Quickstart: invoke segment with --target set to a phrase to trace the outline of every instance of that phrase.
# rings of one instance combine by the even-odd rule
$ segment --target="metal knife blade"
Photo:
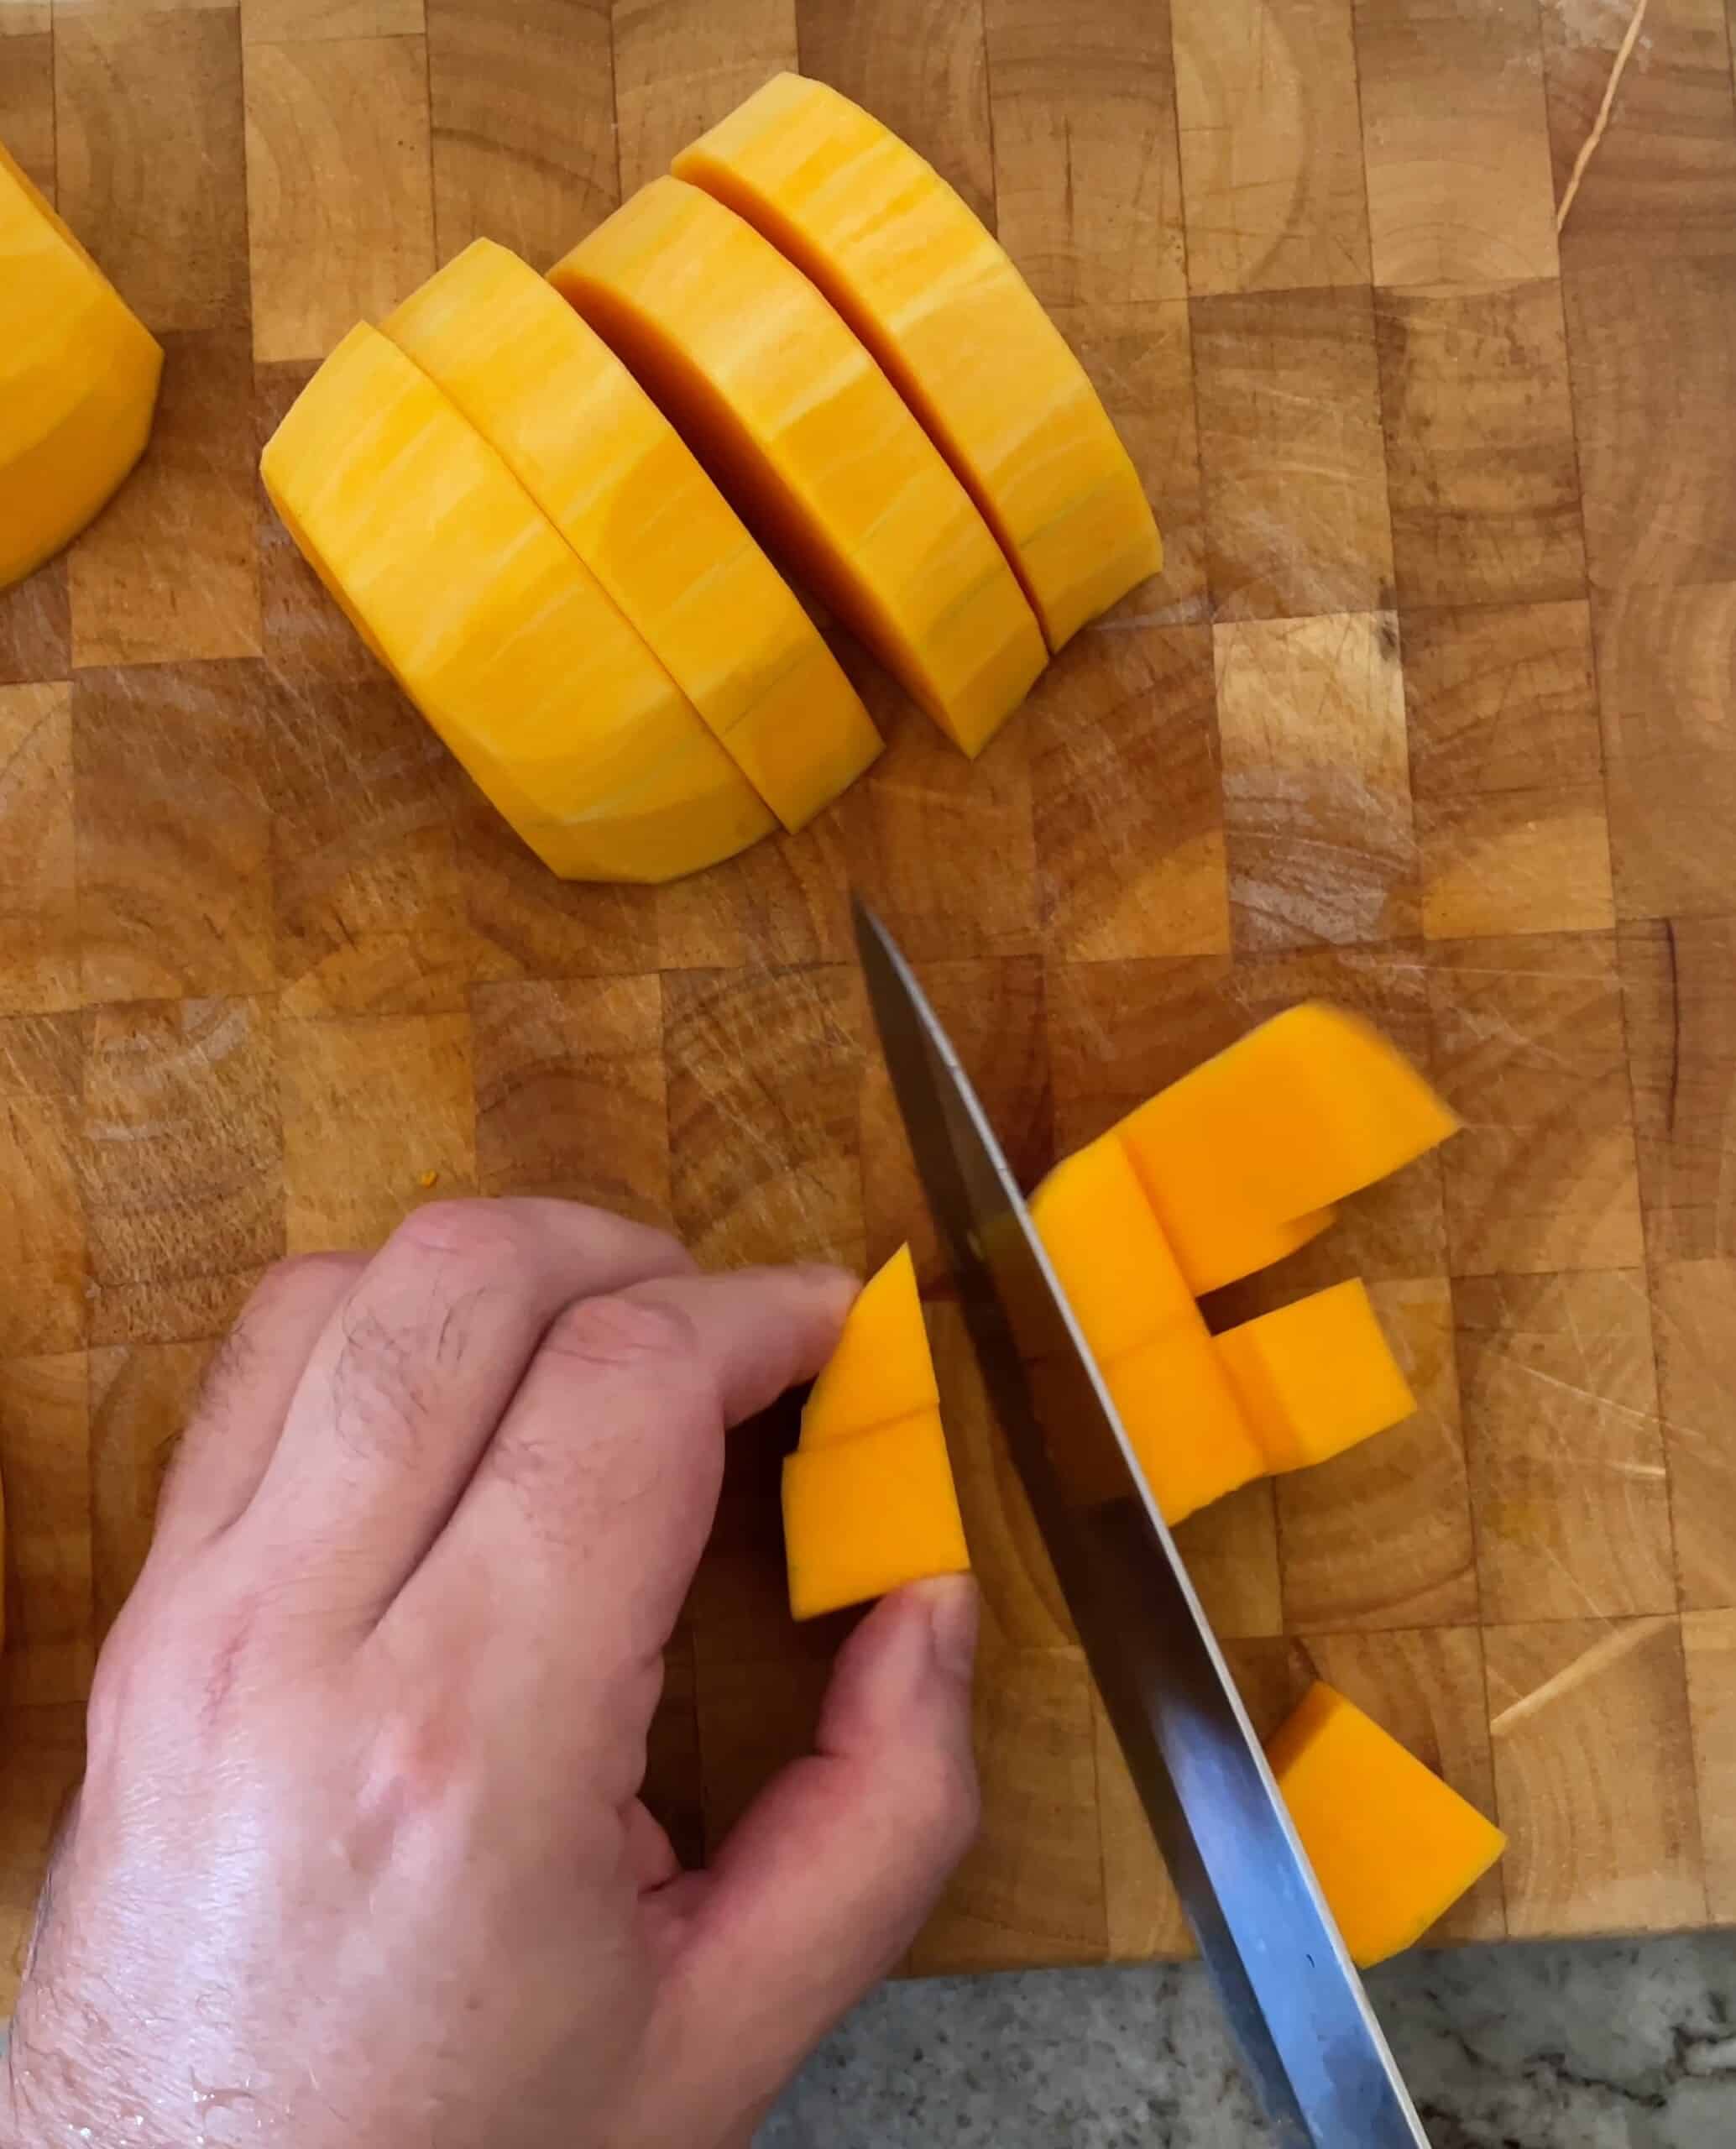
[[[1132,1775],[1252,2080],[1284,2149],[1429,2149],[1426,2136],[1322,1897],[1214,1637],[980,1104],[907,964],[886,930],[858,897],[854,904],[859,952],[888,1069],[923,1187],[946,1242],[985,1380]],[[1028,1366],[1043,1366],[1044,1407],[1038,1412]]]

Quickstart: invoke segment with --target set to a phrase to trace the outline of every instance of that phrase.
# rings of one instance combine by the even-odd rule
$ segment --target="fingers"
[[[633,1721],[648,1691],[636,1676],[667,1641],[710,1527],[721,1473],[724,1431],[816,1373],[831,1352],[857,1285],[840,1271],[788,1268],[661,1278],[573,1305],[552,1323],[448,1525],[390,1613],[390,1646],[406,1650],[417,1632],[437,1655],[488,1646],[499,1667],[491,1687],[503,1712],[542,1712],[570,1734],[588,1736],[612,1707],[625,1758],[646,1726]],[[599,1783],[599,1796],[619,1799],[634,1786]],[[588,1720],[576,1708],[581,1685],[595,1705]]]
[[[246,1555],[299,1562],[342,1597],[324,1606],[334,1617],[372,1624],[438,1535],[550,1325],[575,1300],[691,1268],[688,1255],[667,1235],[592,1209],[552,1200],[502,1200],[432,1204],[410,1216],[352,1284],[317,1339],[288,1408],[281,1436],[243,1524]]]
[[[782,1771],[731,1834],[709,1874],[679,1880],[667,1893],[681,1932],[657,2044],[670,2072],[673,2113],[687,2085],[729,2082],[728,2110],[750,2109],[772,2096],[811,2047],[904,1953],[975,1829],[977,1807],[970,1737],[970,1681],[977,1618],[976,1585],[965,1575],[916,1584],[883,1601],[842,1650],[821,1718],[817,1754]]]
[[[257,1490],[282,1432],[290,1403],[316,1341],[366,1263],[360,1255],[331,1253],[306,1256],[280,1263],[267,1273],[214,1358],[183,1435],[159,1504],[154,1542],[170,1550],[207,1541],[236,1520]]]

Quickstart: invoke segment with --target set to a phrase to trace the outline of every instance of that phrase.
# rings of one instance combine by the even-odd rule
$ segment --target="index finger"
[[[577,1692],[616,1693],[655,1660],[669,1637],[714,1519],[721,1474],[724,1432],[818,1372],[831,1352],[859,1284],[844,1272],[814,1268],[748,1269],[718,1275],[657,1278],[573,1305],[552,1324],[446,1528],[388,1614],[389,1647],[437,1650],[443,1661],[483,1648],[497,1670],[496,1697],[509,1708],[568,1708]]]

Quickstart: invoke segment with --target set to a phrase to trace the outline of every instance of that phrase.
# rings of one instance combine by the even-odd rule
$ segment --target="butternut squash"
[[[693,708],[787,829],[799,829],[871,765],[881,743],[864,708],[817,629],[676,431],[618,359],[543,278],[503,246],[477,239],[384,320],[382,331],[428,374],[505,463],[691,702]]]
[[[792,1614],[797,1621],[865,1601],[916,1579],[968,1569],[970,1563],[939,1412],[932,1409],[815,1447],[801,1446],[784,1460],[782,1502]]]
[[[1386,1341],[1364,1284],[1352,1278],[1217,1335],[1214,1346],[1269,1471],[1293,1470],[1316,1463],[1402,1420],[1415,1409],[1415,1399]]]
[[[545,863],[566,877],[662,881],[731,855],[776,825],[771,812],[625,619],[494,452],[419,368],[378,330],[358,324],[327,358],[266,446],[260,465],[267,491],[295,540],[363,635],[488,797]]]
[[[21,578],[59,551],[94,517],[133,469],[149,438],[164,354],[60,217],[10,155],[0,145],[0,587]]]
[[[1046,648],[1034,615],[987,525],[892,384],[812,284],[744,220],[704,193],[672,177],[646,186],[552,268],[550,280],[637,375],[687,438],[748,522],[816,589],[966,754],[978,754],[1023,697],[1043,666]]]
[[[939,1399],[910,1249],[906,1244],[865,1284],[854,1304],[835,1350],[813,1386],[803,1414],[799,1442],[804,1449],[825,1445],[892,1420],[939,1409]]]
[[[1496,1861],[1507,1844],[1503,1833],[1359,1708],[1325,1682],[1317,1682],[1266,1746],[1267,1757],[1324,1895],[1354,1961],[1367,1968],[1414,1943]]]
[[[825,84],[782,73],[677,158],[672,170],[745,218],[813,281],[892,379],[969,492],[1015,569],[1054,651],[1082,625],[1162,566],[1158,529],[1130,460],[1080,364],[996,240],[935,170],[880,122]]]

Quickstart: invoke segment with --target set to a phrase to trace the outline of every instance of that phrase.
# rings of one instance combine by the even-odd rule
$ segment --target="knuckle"
[[[505,1205],[485,1200],[449,1200],[426,1204],[412,1212],[395,1230],[385,1249],[385,1258],[397,1251],[421,1258],[432,1257],[491,1271],[519,1268],[526,1258],[524,1231]]]
[[[256,1299],[273,1300],[302,1290],[348,1284],[364,1265],[361,1256],[335,1251],[315,1251],[290,1256],[275,1262],[266,1272],[255,1294]]]
[[[697,1337],[691,1319],[678,1308],[663,1301],[621,1293],[603,1294],[576,1302],[563,1310],[552,1325],[545,1341],[544,1350],[599,1370],[667,1373],[691,1359]]]

